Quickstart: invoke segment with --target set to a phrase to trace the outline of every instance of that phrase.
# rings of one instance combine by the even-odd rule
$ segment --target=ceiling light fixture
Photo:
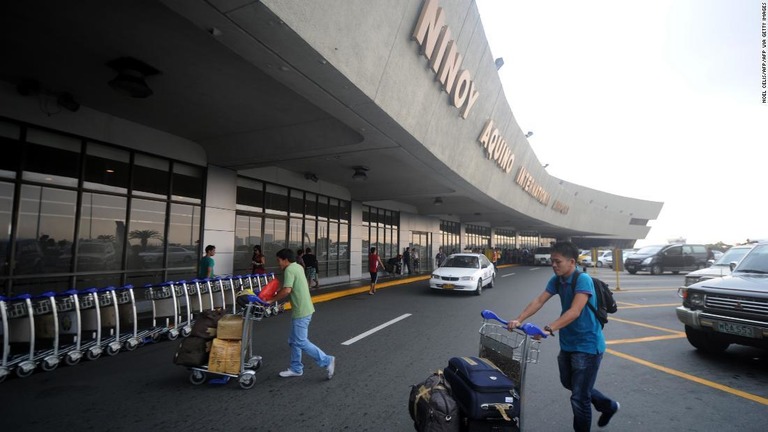
[[[443,199],[440,197],[436,197],[434,200],[433,204],[436,206],[439,206],[443,204]]]
[[[160,71],[145,63],[132,57],[122,57],[107,62],[106,65],[116,71],[118,75],[108,83],[115,91],[134,98],[146,98],[152,95],[153,91],[146,83],[145,78],[151,76],[160,74]]]
[[[353,168],[355,172],[354,173],[352,177],[353,180],[358,181],[363,181],[367,180],[368,176],[367,175],[368,168],[364,166],[357,166]]]
[[[315,173],[307,172],[304,174],[306,180],[310,180],[317,183],[319,180],[318,176]]]

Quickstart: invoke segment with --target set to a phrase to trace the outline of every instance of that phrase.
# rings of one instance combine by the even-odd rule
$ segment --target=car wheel
[[[599,261],[596,264],[598,265],[596,266],[600,268],[603,267],[603,262]]]
[[[483,285],[482,280],[481,278],[478,282],[478,284],[475,293],[478,296],[482,294]]]
[[[629,273],[633,275],[637,273],[637,270],[628,270],[628,274]]]
[[[653,275],[659,275],[663,273],[663,270],[660,264],[655,264],[651,267],[650,272]]]
[[[677,271],[673,271],[672,273],[673,275],[677,275],[681,272]]]
[[[489,288],[493,288],[494,286],[495,274],[494,272],[491,276],[490,280],[487,286]]]
[[[687,339],[692,346],[701,351],[710,354],[718,354],[724,352],[729,347],[730,343],[719,339],[714,336],[703,331],[697,330],[689,326],[685,326],[685,331]]]

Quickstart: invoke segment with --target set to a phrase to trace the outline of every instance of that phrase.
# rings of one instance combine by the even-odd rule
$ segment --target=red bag
[[[263,301],[269,301],[276,294],[280,287],[280,283],[278,279],[272,279],[258,294],[259,299]]]

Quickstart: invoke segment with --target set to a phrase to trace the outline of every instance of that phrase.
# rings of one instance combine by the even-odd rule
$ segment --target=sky
[[[498,71],[513,115],[524,132],[533,131],[529,143],[550,175],[601,191],[665,203],[658,219],[649,222],[651,232],[635,246],[666,243],[671,239],[684,238],[690,243],[741,243],[749,239],[768,239],[768,180],[768,104],[762,103],[762,25],[761,0],[649,0],[645,1],[553,0],[545,2],[525,0],[476,0],[494,59],[502,56],[505,65]]]

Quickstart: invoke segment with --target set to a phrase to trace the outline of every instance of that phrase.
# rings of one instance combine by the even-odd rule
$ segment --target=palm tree
[[[162,241],[163,238],[159,232],[154,230],[134,230],[129,233],[129,239],[140,239],[141,250],[146,250],[148,241],[151,239],[158,239]]]

